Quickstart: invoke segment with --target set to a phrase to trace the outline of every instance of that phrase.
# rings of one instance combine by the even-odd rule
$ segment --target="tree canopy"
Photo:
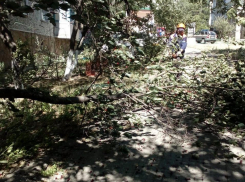
[[[203,1],[193,1],[187,0],[179,1],[159,0],[153,10],[156,18],[157,23],[167,27],[170,31],[173,31],[178,23],[182,22],[183,23],[190,27],[192,26],[191,24],[195,22],[197,31],[199,29],[203,29],[208,27],[209,9],[209,5]]]

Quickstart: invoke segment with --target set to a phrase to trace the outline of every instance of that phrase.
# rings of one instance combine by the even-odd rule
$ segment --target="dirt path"
[[[101,181],[110,182],[147,182],[164,181],[168,182],[173,181],[203,181],[207,182],[220,181],[244,182],[245,178],[245,162],[242,158],[245,153],[243,148],[244,144],[228,132],[224,133],[218,133],[211,127],[207,125],[196,125],[190,118],[185,116],[178,110],[168,110],[162,111],[162,115],[158,115],[152,109],[150,112],[140,111],[135,113],[141,120],[143,124],[144,128],[134,128],[123,132],[120,138],[116,140],[112,138],[101,138],[96,141],[92,139],[88,139],[80,138],[64,140],[60,144],[55,150],[40,157],[36,160],[28,160],[23,163],[21,167],[12,170],[8,172],[4,171],[4,178],[0,178],[0,181],[13,182],[31,181],[60,182],[65,182],[69,181],[76,182],[103,182]],[[44,169],[49,168],[55,164],[60,165],[57,173],[48,178],[42,177],[39,172]],[[241,144],[240,147],[234,147],[237,143]],[[62,165],[57,163],[62,160]]]

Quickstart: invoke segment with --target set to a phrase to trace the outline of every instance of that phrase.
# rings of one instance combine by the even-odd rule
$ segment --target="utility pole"
[[[209,27],[211,27],[212,23],[212,14],[213,4],[213,0],[210,0],[209,3]],[[215,1],[216,0],[214,0],[214,1]]]
[[[235,36],[235,40],[238,40],[236,41],[240,40],[241,36],[241,25],[238,23],[236,23]],[[239,17],[242,10],[242,7],[238,7],[237,10],[237,17]]]

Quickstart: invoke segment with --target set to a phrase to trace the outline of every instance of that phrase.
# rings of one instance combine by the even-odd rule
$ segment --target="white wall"
[[[70,15],[66,12],[62,10],[60,10],[60,12],[55,15],[56,20],[56,24],[55,28],[48,20],[45,20],[44,14],[46,13],[41,10],[37,11],[33,11],[35,12],[27,14],[27,18],[15,17],[10,17],[10,22],[9,29],[26,32],[34,33],[46,36],[53,36],[64,39],[70,39],[73,25],[73,22],[71,22],[69,17]],[[80,30],[77,37],[78,41],[80,37]]]
[[[59,38],[66,39],[70,39],[72,31],[73,25],[73,21],[69,18],[70,16],[69,11],[67,12],[61,9],[59,13],[55,15],[56,22],[55,31],[55,36]],[[81,35],[81,33],[79,30],[76,39],[79,40]]]

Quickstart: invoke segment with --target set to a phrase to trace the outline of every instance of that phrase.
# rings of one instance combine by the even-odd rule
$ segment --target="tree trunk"
[[[71,49],[70,50],[68,54],[67,60],[65,73],[64,76],[63,81],[67,81],[71,78],[73,70],[76,68],[77,62],[77,56],[76,56],[74,60],[73,56],[74,58],[74,53],[75,51]],[[77,55],[77,51],[76,50],[76,55]]]
[[[71,104],[84,103],[93,101],[94,102],[109,102],[127,97],[127,95],[138,95],[136,94],[128,94],[120,93],[112,95],[93,95],[87,96],[67,97],[63,97],[51,96],[49,92],[44,92],[38,89],[25,89],[21,90],[9,89],[4,89],[0,88],[0,98],[7,98],[11,99],[18,98],[24,98],[38,101],[47,103],[56,104],[66,105]]]
[[[66,68],[63,80],[66,81],[67,81],[71,78],[73,70],[74,70],[77,64],[77,55],[75,59],[72,57],[74,57],[75,49],[76,37],[78,30],[78,25],[79,25],[78,21],[75,20],[74,23],[71,36],[70,43],[70,49],[68,54]]]
[[[11,66],[13,73],[13,80],[15,88],[16,89],[23,89],[23,84],[20,77],[21,72],[18,60],[17,60],[13,57],[13,53],[16,52],[16,48],[17,48],[16,44],[13,38],[11,33],[2,21],[1,19],[0,21],[0,37],[3,41],[3,42],[9,49],[12,56],[11,65]]]
[[[212,25],[212,14],[213,4],[213,0],[210,0],[209,5],[209,27],[213,26]]]
[[[2,39],[4,44],[10,49],[11,53],[15,52],[16,50],[16,44],[13,38],[11,33],[2,21],[1,19],[0,22],[0,38]]]
[[[83,27],[82,36],[79,42],[76,47],[76,50],[75,47],[75,40],[73,36],[73,41],[71,38],[70,48],[70,49],[67,59],[67,63],[65,73],[63,80],[64,81],[66,81],[70,79],[72,75],[73,70],[76,68],[78,62],[77,60],[79,52],[77,49],[81,47],[84,40],[85,36],[87,33],[89,29],[89,27],[87,26],[85,26]],[[75,55],[75,60],[74,57],[74,53]],[[71,48],[72,46],[73,48],[72,50]],[[77,30],[78,32],[78,28],[77,27]],[[79,27],[80,25],[77,26]]]

